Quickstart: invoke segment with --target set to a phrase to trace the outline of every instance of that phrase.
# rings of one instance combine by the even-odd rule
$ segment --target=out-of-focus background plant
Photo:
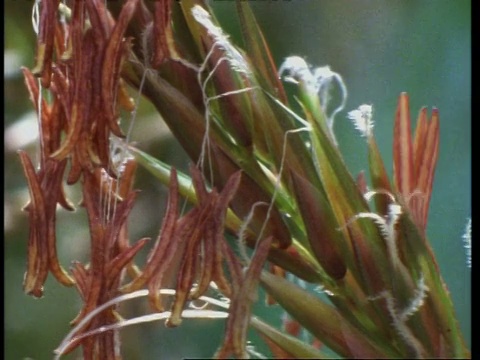
[[[278,66],[289,55],[305,56],[309,63],[316,66],[328,65],[343,76],[349,95],[345,111],[337,115],[334,132],[351,174],[367,169],[366,144],[347,119],[346,112],[364,103],[374,104],[376,140],[386,164],[391,164],[393,121],[398,95],[401,91],[409,91],[412,117],[422,105],[434,105],[440,109],[441,123],[440,151],[432,197],[427,231],[444,279],[448,285],[462,331],[470,348],[470,272],[467,267],[462,238],[470,211],[470,145],[470,84],[470,1],[377,2],[311,1],[252,1],[251,5]],[[28,198],[28,192],[16,153],[20,147],[35,155],[35,117],[25,89],[19,66],[33,67],[35,37],[31,27],[31,2],[9,1],[5,4],[6,17],[5,78],[5,167],[5,268],[6,358],[13,359],[29,357],[37,359],[48,358],[68,329],[68,323],[77,313],[80,303],[75,292],[61,287],[49,278],[46,284],[44,298],[36,300],[26,296],[21,289],[26,260],[27,218],[20,210]],[[184,356],[211,356],[219,344],[223,325],[218,321],[188,320],[178,329],[165,329],[160,322],[121,331],[126,358],[178,358]],[[186,172],[188,162],[185,155],[149,104],[142,100],[132,137],[143,149]],[[136,188],[142,188],[131,221],[131,239],[157,235],[166,194],[166,189],[140,168]],[[63,226],[58,229],[59,256],[64,262],[87,256],[88,235],[85,218],[59,212]],[[210,1],[223,30],[237,43],[241,44],[239,27],[232,2]],[[279,325],[281,312],[278,307],[266,308],[259,304],[253,309],[274,324]],[[260,352],[266,351],[253,335],[253,343]],[[286,85],[291,94],[296,92],[295,87]],[[73,200],[78,201],[79,195],[72,192]]]

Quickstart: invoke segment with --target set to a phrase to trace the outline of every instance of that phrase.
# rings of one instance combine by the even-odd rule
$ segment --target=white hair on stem
[[[384,290],[377,296],[369,298],[375,300],[381,298],[385,299],[388,311],[392,318],[392,324],[398,333],[415,354],[416,358],[421,358],[424,353],[423,347],[419,340],[413,334],[406,322],[423,304],[429,290],[422,275],[417,284],[413,298],[405,308],[400,310],[397,307],[396,301],[390,290]],[[394,196],[388,191],[381,189],[382,190],[370,191],[363,195],[368,202],[375,195],[387,195],[392,202],[388,207],[388,214],[384,217],[372,212],[363,212],[356,215],[349,220],[341,229],[349,225],[353,222],[360,218],[369,218],[377,225],[386,243],[388,252],[394,268],[400,265],[400,260],[396,243],[396,232],[395,227],[402,213],[401,206],[395,202]]]
[[[247,216],[243,222],[242,222],[238,232],[238,239],[239,251],[240,255],[247,265],[251,261],[247,253],[245,244],[245,240],[247,233],[248,226],[253,218],[256,207],[261,206],[269,206],[269,203],[259,201],[253,204]]]
[[[345,225],[338,229],[341,230],[346,227],[347,227],[355,221],[359,219],[371,219],[378,227],[385,241],[388,253],[391,261],[395,269],[400,264],[400,260],[396,243],[396,232],[395,227],[402,213],[402,210],[400,205],[396,203],[391,203],[388,208],[388,214],[384,217],[383,217],[376,213],[370,212],[361,212],[349,219]]]
[[[224,34],[221,28],[213,24],[210,14],[199,5],[195,5],[192,9],[192,14],[196,21],[203,26],[212,37],[215,40],[200,66],[193,64],[186,60],[178,57],[174,57],[170,60],[177,62],[194,71],[197,76],[197,81],[201,89],[205,111],[204,116],[206,123],[205,133],[202,143],[198,164],[203,171],[205,159],[211,159],[210,140],[209,136],[211,116],[209,103],[222,97],[234,95],[253,90],[256,87],[251,87],[235,90],[209,97],[206,89],[209,82],[218,68],[224,61],[228,61],[234,71],[247,74],[251,74],[248,64],[240,53],[228,40],[228,36]],[[225,53],[215,64],[212,70],[206,76],[203,80],[202,75],[205,71],[208,65],[210,59],[218,48],[223,49]],[[213,182],[213,171],[211,161],[209,161],[210,182]]]
[[[309,122],[301,117],[293,111],[286,106],[280,101],[268,92],[264,90],[265,94],[271,98],[275,103],[290,115],[302,125],[304,126],[303,130],[309,132],[311,135],[312,131],[312,127]],[[318,174],[322,173],[321,172],[321,167],[317,155],[312,146],[308,146],[308,143],[306,143],[307,148],[310,148],[313,162],[315,168]],[[314,140],[310,134],[310,141],[313,142]]]
[[[375,195],[384,195],[388,196],[392,203],[395,202],[395,197],[389,191],[382,189],[378,190],[374,190],[368,191],[364,194],[364,197],[367,202],[371,200]]]
[[[165,311],[161,313],[155,313],[141,316],[126,320],[121,320],[114,324],[102,326],[86,332],[75,338],[71,339],[71,341],[76,341],[108,331],[117,330],[130,326],[150,322],[168,319],[171,315],[171,311]],[[228,317],[228,312],[211,310],[192,309],[192,310],[187,309],[182,311],[182,318],[212,319],[224,319]],[[60,359],[69,343],[68,343],[55,350],[56,355],[54,360]]]
[[[264,93],[269,97],[279,106],[296,120],[301,124],[305,127],[304,128],[311,132],[312,128],[309,122],[301,117],[285,105],[279,100],[268,92],[264,90]]]
[[[297,120],[304,127],[295,129],[291,129],[285,132],[282,147],[282,153],[278,173],[275,179],[274,189],[271,200],[268,204],[268,210],[264,221],[257,237],[256,244],[257,245],[262,237],[271,214],[281,183],[281,178],[283,171],[285,161],[288,135],[305,131],[311,133],[312,129],[310,124],[286,106],[271,94],[264,90],[264,93],[274,101],[278,105]],[[254,207],[261,205],[267,205],[265,202],[259,202],[254,204],[250,212],[245,220],[242,224],[239,230],[240,250],[243,258],[248,260],[244,245],[244,239],[249,223],[253,217]]]
[[[423,276],[421,276],[417,284],[417,289],[415,289],[414,296],[409,305],[400,312],[400,319],[405,321],[415,313],[422,306],[427,295],[429,289],[427,285],[425,284],[425,280]]]
[[[211,116],[209,103],[222,97],[234,95],[253,90],[256,87],[250,87],[231,91],[211,97],[207,96],[206,91],[207,84],[211,79],[218,68],[224,61],[228,61],[232,69],[237,72],[247,74],[252,74],[247,63],[239,51],[232,45],[227,36],[220,27],[216,26],[212,21],[210,14],[203,8],[196,4],[191,11],[193,16],[197,22],[203,26],[215,41],[208,52],[202,64],[198,67],[189,65],[189,67],[195,70],[197,74],[197,79],[202,91],[203,100],[205,109],[204,115],[206,123],[205,135],[202,144],[201,153],[199,157],[199,165],[203,170],[205,159],[211,159],[210,148],[210,141],[209,136]],[[216,63],[211,71],[207,74],[206,78],[202,80],[202,74],[205,70],[211,57],[213,56],[214,52],[218,48],[224,50],[224,54]],[[209,161],[210,182],[213,180],[213,171],[211,161]]]
[[[280,186],[281,186],[281,178],[284,166],[286,154],[287,146],[287,141],[288,135],[304,131],[311,132],[311,126],[301,128],[289,130],[285,132],[283,141],[282,150],[282,154],[281,158],[280,165],[276,179],[272,196],[269,205],[265,219],[259,232],[257,238],[256,244],[258,245],[261,240],[267,224],[270,218]]]
[[[407,320],[415,313],[417,312],[424,303],[429,289],[425,282],[423,275],[422,275],[417,284],[417,289],[415,289],[414,296],[408,305],[403,309],[398,309],[396,299],[394,298],[389,290],[384,290],[377,296],[369,298],[371,300],[384,299],[386,303],[387,309],[392,319],[392,324],[400,337],[402,338],[406,345],[410,347],[415,354],[415,358],[421,358],[424,356],[425,352],[421,343],[415,336],[407,324]]]
[[[240,53],[230,42],[227,35],[223,31],[221,28],[213,24],[210,14],[203,8],[199,5],[195,5],[191,11],[193,16],[198,23],[200,23],[215,40],[215,45],[221,47],[225,51],[226,57],[235,71],[249,74],[251,72],[246,61]]]
[[[101,312],[113,305],[117,305],[128,300],[148,296],[149,291],[145,289],[116,297],[99,306],[85,316],[67,335],[62,341],[60,345],[53,351],[56,355],[54,359],[58,360],[72,342],[86,337],[91,336],[112,330],[118,330],[124,327],[143,323],[167,319],[171,315],[170,311],[145,315],[126,320],[122,320],[114,324],[99,327],[91,330],[76,337],[76,334],[90,321]],[[200,309],[191,309],[183,310],[182,315],[183,318],[216,319],[223,319],[228,317],[229,304],[213,298],[202,295],[199,299],[207,303],[218,307],[224,309],[220,311]],[[172,289],[161,289],[159,294],[174,296],[177,292]]]

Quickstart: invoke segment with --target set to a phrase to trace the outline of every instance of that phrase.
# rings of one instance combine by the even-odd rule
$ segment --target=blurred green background
[[[296,55],[304,57],[313,66],[328,66],[342,75],[348,89],[347,109],[336,116],[335,131],[340,147],[353,175],[366,168],[366,145],[347,118],[346,113],[365,103],[374,105],[375,137],[391,174],[393,119],[399,92],[408,91],[413,124],[420,108],[425,105],[439,107],[441,124],[440,151],[432,198],[427,232],[456,308],[457,314],[469,347],[471,343],[471,272],[467,267],[462,238],[467,221],[471,214],[471,0],[398,1],[296,0],[251,1],[252,5],[278,66],[286,56]],[[35,121],[19,66],[33,67],[34,35],[31,24],[31,8],[34,1],[6,0],[5,5],[5,47],[4,51],[5,131],[4,233],[5,237],[5,359],[50,359],[55,348],[69,329],[69,323],[81,306],[76,291],[60,287],[49,278],[43,299],[36,300],[22,293],[22,283],[26,262],[26,246],[28,234],[27,216],[20,210],[29,197],[16,152],[20,148],[27,149],[35,157]],[[223,329],[222,322],[188,321],[178,329],[167,331],[161,323],[143,325],[121,331],[126,359],[175,359],[183,357],[210,357],[218,346]],[[143,100],[133,137],[140,147],[183,170],[188,164],[183,153],[147,103]],[[146,173],[140,170],[136,186],[142,190],[131,220],[131,239],[157,235],[166,190]],[[73,259],[88,260],[88,236],[84,214],[58,212],[58,250],[61,261],[66,267]],[[241,46],[239,29],[234,10],[234,1],[210,1],[218,19],[235,42]],[[255,311],[276,325],[280,324],[278,307],[267,309],[259,302]],[[126,313],[140,314],[145,312],[144,302],[137,302],[125,309]],[[265,351],[256,337],[251,338],[259,351]],[[69,194],[78,203],[79,195],[72,189]]]

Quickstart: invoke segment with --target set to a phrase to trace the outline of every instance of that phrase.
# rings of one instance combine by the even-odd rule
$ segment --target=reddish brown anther
[[[65,161],[59,162],[49,159],[46,164],[46,168],[37,174],[28,156],[24,151],[20,151],[19,153],[22,164],[29,186],[31,201],[25,208],[29,213],[30,223],[30,238],[28,248],[29,253],[27,271],[24,282],[24,289],[26,293],[31,294],[36,297],[40,297],[43,292],[43,283],[45,282],[49,269],[58,281],[67,286],[73,285],[74,281],[62,268],[59,264],[56,251],[55,229],[56,205],[59,199],[64,197],[61,191],[61,183],[66,163]]]
[[[129,284],[122,288],[122,292],[130,292],[138,289],[148,282],[151,302],[155,304],[155,308],[159,311],[163,311],[159,291],[165,272],[169,266],[176,252],[181,240],[176,237],[175,233],[178,214],[178,183],[176,171],[172,169],[170,180],[170,189],[166,213],[163,220],[163,224],[160,233],[154,246],[149,255],[145,266],[140,274]]]
[[[191,171],[194,186],[198,200],[198,205],[179,218],[178,211],[178,184],[175,170],[171,171],[169,197],[166,214],[164,218],[162,228],[156,243],[150,254],[143,270],[133,281],[122,288],[122,292],[130,292],[138,289],[147,284],[149,291],[150,302],[156,311],[163,311],[164,307],[158,290],[176,273],[176,292],[174,301],[172,305],[172,314],[167,322],[167,326],[178,326],[181,322],[181,314],[186,302],[197,298],[205,293],[213,280],[221,291],[228,296],[232,294],[232,288],[238,289],[237,285],[241,276],[241,269],[233,263],[238,261],[224,241],[224,223],[227,209],[240,184],[241,172],[235,173],[227,182],[222,192],[218,193],[215,189],[208,191],[201,173],[197,168],[192,166]],[[224,268],[225,263],[228,268],[231,280],[227,280]]]
[[[171,0],[159,0],[154,3],[153,32],[153,51],[151,63],[154,68],[158,68],[169,56],[169,47],[168,42],[172,42],[172,31],[170,23],[171,19]]]
[[[118,181],[110,177],[104,171],[99,169],[93,173],[83,173],[83,203],[88,214],[91,239],[91,260],[88,267],[77,262],[72,270],[77,283],[77,288],[85,302],[84,307],[73,322],[75,324],[97,307],[118,295],[122,276],[122,270],[130,264],[133,258],[149,239],[142,239],[129,247],[126,231],[126,221],[134,203],[136,193],[126,188],[132,184],[133,174],[132,170],[123,172]],[[82,344],[85,358],[96,358],[100,355],[109,357],[104,354],[109,354],[113,357],[118,355],[114,342],[115,333],[108,332],[93,338],[86,338],[78,342],[73,342],[69,347],[67,352]],[[111,307],[100,314],[89,322],[81,331],[84,332],[102,326],[115,323],[117,319],[115,308]],[[111,186],[103,187],[104,182],[112,182]],[[132,169],[128,162],[124,169]],[[104,203],[100,203],[98,199],[104,199]]]
[[[115,103],[120,75],[121,66],[125,55],[130,45],[129,41],[125,40],[123,36],[138,4],[139,0],[128,0],[124,5],[118,18],[107,45],[105,49],[105,57],[102,66],[101,91],[103,103],[105,107],[105,115],[111,131],[117,136],[123,136],[122,132],[117,122],[117,117]]]
[[[114,21],[103,2],[95,0],[73,2],[71,15],[67,24],[62,23],[56,16],[59,0],[50,0],[42,3],[39,42],[36,73],[42,75],[42,85],[51,87],[57,101],[61,103],[61,109],[56,109],[55,117],[49,122],[58,132],[58,141],[60,137],[60,131],[65,131],[63,143],[50,143],[49,155],[58,160],[70,158],[71,162],[67,183],[72,184],[79,180],[83,171],[91,172],[99,166],[105,168],[113,175],[109,152],[109,138],[111,133],[119,136],[123,136],[117,120],[117,107],[121,106],[129,111],[133,110],[134,106],[120,78],[120,68],[129,48],[129,40],[124,38],[125,30],[135,11],[138,0],[127,1],[123,7],[117,22]],[[39,91],[30,73],[25,75],[32,99],[37,103]],[[52,106],[42,101],[42,117],[52,110]],[[49,141],[47,131],[41,141]]]
[[[222,347],[216,352],[215,357],[220,359],[229,357],[233,354],[235,357],[243,359],[249,358],[246,347],[247,343],[247,332],[250,322],[251,308],[257,297],[256,290],[261,272],[271,246],[272,238],[271,236],[260,241],[258,246],[245,274],[241,281],[239,288],[232,294],[228,320],[227,321],[225,338]]]
[[[231,286],[226,280],[223,268],[223,259],[230,257],[225,242],[223,233],[225,216],[229,203],[235,194],[239,186],[241,173],[237,172],[230,177],[220,194],[214,189],[208,193],[201,174],[197,168],[190,167],[194,185],[200,204],[184,217],[185,221],[179,229],[180,233],[186,244],[185,255],[181,265],[177,281],[176,295],[172,310],[172,314],[167,322],[167,326],[178,326],[181,321],[181,312],[187,299],[196,299],[207,291],[210,282],[215,282],[221,291],[228,297],[231,293]],[[235,278],[236,272],[233,268],[232,275],[232,284],[236,283]],[[198,282],[196,286],[191,292],[194,281]],[[197,266],[199,268],[198,272],[194,271]],[[197,257],[200,252],[201,256]]]
[[[61,135],[59,121],[61,114],[61,108],[59,100],[54,98],[52,106],[42,99],[40,121],[41,144],[40,151],[40,165],[38,171],[36,171],[27,154],[23,151],[19,152],[20,157],[30,190],[31,202],[24,208],[29,212],[30,226],[30,238],[28,248],[28,263],[24,283],[24,291],[37,297],[42,296],[42,289],[49,269],[61,284],[68,286],[74,285],[74,281],[60,265],[57,257],[55,229],[57,203],[68,210],[73,210],[73,205],[67,200],[63,187],[63,177],[66,166],[66,160],[58,161],[50,158],[50,154],[58,143]],[[38,100],[39,96],[38,86],[30,71],[24,67],[23,71],[26,83],[30,93],[31,99],[37,111],[40,111]]]
[[[36,55],[36,64],[35,69],[31,72],[41,77],[41,82],[43,87],[48,88],[50,85],[54,43],[56,15],[60,0],[46,0],[41,2],[39,30]]]

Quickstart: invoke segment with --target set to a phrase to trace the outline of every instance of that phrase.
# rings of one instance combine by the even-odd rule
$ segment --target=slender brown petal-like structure
[[[129,46],[129,41],[122,39],[127,27],[134,13],[139,0],[128,0],[124,5],[108,41],[105,51],[105,58],[102,65],[102,98],[105,108],[107,121],[110,129],[116,136],[123,137],[122,132],[117,122],[117,115],[115,109],[115,102],[120,74],[121,66]]]
[[[171,17],[171,0],[161,0],[154,3],[153,32],[156,36],[153,36],[153,52],[151,62],[153,68],[158,68],[169,56],[169,42],[172,43],[172,30],[170,25]]]
[[[230,307],[229,316],[226,327],[226,333],[223,345],[216,353],[214,357],[220,359],[228,357],[233,354],[236,358],[244,359],[249,357],[246,349],[247,341],[247,332],[250,322],[251,307],[256,299],[256,290],[262,269],[268,254],[272,240],[272,236],[261,240],[241,281],[239,288],[232,295],[232,301]]]
[[[50,158],[50,154],[58,143],[60,136],[59,120],[60,103],[58,98],[54,99],[53,105],[49,105],[43,98],[39,105],[39,90],[31,72],[24,68],[23,72],[31,98],[39,115],[40,121],[39,125],[41,137],[40,158],[40,165],[39,170],[35,171],[34,166],[25,151],[18,151],[30,190],[31,202],[24,208],[29,212],[30,224],[30,238],[28,248],[28,263],[24,281],[24,291],[36,297],[41,297],[44,285],[49,269],[59,282],[67,286],[72,286],[75,282],[60,265],[57,257],[55,228],[56,220],[56,207],[57,203],[69,210],[73,210],[73,206],[66,198],[62,184],[63,176],[66,166],[66,160],[58,161]]]
[[[195,167],[191,167],[194,185],[199,201],[199,205],[193,209],[178,221],[178,234],[185,246],[178,273],[175,298],[172,308],[172,315],[167,321],[167,326],[178,326],[181,322],[181,313],[187,300],[199,298],[206,290],[211,281],[215,282],[220,290],[228,296],[231,294],[231,286],[225,278],[222,259],[231,259],[228,248],[225,244],[223,232],[226,210],[240,183],[240,172],[231,176],[220,194],[214,189],[208,193],[201,174]],[[232,283],[236,283],[236,271],[230,267]],[[192,291],[193,282],[198,283]]]
[[[156,310],[163,311],[163,306],[161,303],[159,291],[164,274],[171,262],[180,243],[181,239],[177,237],[175,232],[178,218],[178,185],[176,171],[173,169],[171,173],[169,196],[166,213],[163,220],[163,224],[160,233],[154,246],[141,273],[130,283],[122,288],[122,292],[130,292],[141,288],[144,284],[148,282],[151,302],[155,305]]]
[[[27,270],[24,281],[24,290],[27,294],[31,294],[36,297],[41,297],[43,293],[43,284],[46,280],[48,268],[48,255],[47,244],[41,239],[48,239],[46,215],[44,211],[45,203],[43,193],[33,167],[30,160],[25,152],[19,152],[24,170],[29,186],[31,201],[30,205],[25,208],[29,213],[30,227],[30,231],[28,247],[28,259]]]
[[[238,271],[231,263],[234,258],[225,242],[224,235],[224,221],[229,204],[236,192],[240,183],[241,173],[239,172],[231,176],[223,190],[219,193],[214,189],[208,192],[201,173],[195,166],[190,167],[196,193],[199,204],[180,218],[178,214],[178,182],[176,172],[173,168],[170,177],[170,188],[168,204],[162,227],[156,243],[149,256],[142,272],[130,283],[123,287],[122,291],[127,293],[138,289],[147,284],[149,291],[150,302],[156,311],[163,311],[164,307],[159,292],[174,268],[176,275],[176,293],[172,308],[172,314],[167,322],[167,326],[178,326],[181,322],[181,313],[185,305],[186,301],[196,299],[205,293],[212,281],[216,283],[220,291],[229,296],[238,276]],[[228,281],[223,268],[225,259],[233,282]]]
[[[48,88],[50,85],[53,56],[54,42],[56,15],[60,0],[46,0],[41,3],[39,31],[37,43],[36,60],[36,64],[35,69],[31,72],[41,77],[41,82],[43,87]]]
[[[59,282],[67,286],[73,285],[74,281],[59,264],[56,251],[55,228],[55,219],[56,205],[58,201],[63,195],[61,191],[61,182],[66,163],[48,159],[46,168],[40,176],[36,174],[33,165],[25,152],[21,151],[19,153],[29,186],[31,198],[31,202],[26,208],[30,215],[29,263],[24,285],[24,290],[28,293],[38,297],[42,295],[42,288],[49,269]]]
[[[128,215],[134,205],[135,192],[128,191],[125,195],[125,188],[118,193],[125,200],[119,200],[119,196],[107,192],[121,189],[117,183],[110,187],[101,186],[103,181],[117,181],[109,178],[105,172],[100,169],[91,174],[85,172],[83,183],[84,188],[83,197],[83,202],[88,214],[91,239],[91,261],[88,267],[77,262],[73,271],[77,281],[77,287],[85,303],[83,308],[73,323],[77,323],[86,315],[100,305],[118,295],[122,271],[145,244],[148,239],[141,239],[131,246],[120,247],[120,243],[124,244],[129,241],[120,238],[126,236],[124,229]],[[93,338],[89,337],[81,340],[84,352],[84,358],[95,358],[102,356],[113,359],[118,356],[113,332],[108,332]],[[113,307],[106,310],[92,320],[82,331],[86,331],[117,322],[117,316]],[[74,341],[67,351],[72,350],[78,343]],[[106,200],[104,206],[97,201],[102,198]],[[131,184],[131,179],[126,178],[125,182]],[[133,173],[126,173],[127,176],[133,176]],[[109,206],[108,202],[113,202]]]
[[[64,7],[62,20],[56,18],[59,0],[48,0],[41,3],[40,31],[35,74],[41,76],[43,87],[50,87],[52,103],[44,100],[33,76],[28,70],[24,69],[25,78],[32,100],[39,114],[41,153],[40,168],[37,172],[25,152],[20,152],[20,157],[27,179],[32,200],[26,207],[30,220],[30,234],[28,262],[24,285],[26,292],[38,297],[42,295],[43,286],[49,270],[64,285],[76,285],[85,304],[82,310],[73,322],[76,323],[97,307],[118,294],[124,268],[132,269],[132,259],[145,244],[147,239],[143,239],[130,246],[128,242],[126,223],[128,215],[133,206],[135,195],[131,190],[134,168],[131,161],[117,168],[110,156],[110,133],[123,136],[117,121],[117,108],[121,106],[130,111],[135,109],[120,78],[120,68],[129,49],[129,40],[124,38],[124,33],[140,0],[126,1],[117,20],[113,20],[102,0],[72,1],[70,11]],[[85,265],[77,262],[72,269],[73,279],[60,265],[56,255],[55,225],[56,203],[73,210],[63,191],[64,172],[70,162],[67,184],[73,184],[82,178],[83,203],[89,219],[91,250],[91,262]],[[85,359],[100,358],[113,359],[119,356],[114,333],[110,332],[94,338],[86,338],[81,341]],[[81,331],[116,322],[117,318],[113,308],[102,313],[85,326]],[[70,345],[69,351],[80,343],[75,341]]]

